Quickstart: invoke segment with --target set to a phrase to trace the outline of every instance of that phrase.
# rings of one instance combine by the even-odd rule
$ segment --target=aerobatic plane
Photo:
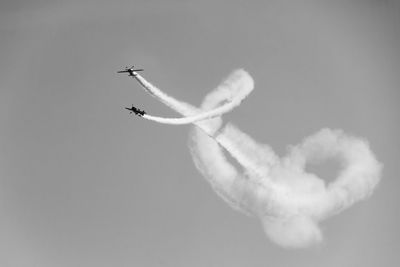
[[[129,73],[129,76],[133,76],[131,77],[138,75],[134,72],[144,71],[144,69],[134,69],[134,68],[133,64],[131,68],[126,67],[125,70],[118,71],[117,73]]]
[[[142,116],[147,113],[143,110],[141,110],[137,108],[132,105],[132,108],[128,108],[126,107],[124,108],[130,111],[130,114],[135,113],[135,115],[137,115],[141,117]]]

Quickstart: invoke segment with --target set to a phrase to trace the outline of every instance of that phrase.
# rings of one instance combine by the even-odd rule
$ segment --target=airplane
[[[132,105],[132,108],[128,108],[126,107],[124,108],[130,111],[130,114],[135,113],[135,115],[137,115],[141,117],[142,116],[147,113],[143,110],[141,110],[137,108]]]
[[[135,76],[137,75],[133,73],[135,72],[144,71],[144,69],[134,69],[134,68],[133,64],[131,68],[126,67],[125,70],[118,71],[117,73],[129,73],[129,76]]]

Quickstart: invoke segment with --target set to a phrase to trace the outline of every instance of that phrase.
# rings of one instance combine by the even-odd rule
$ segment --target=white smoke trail
[[[135,77],[151,95],[188,118],[186,122],[196,124],[190,135],[190,148],[196,166],[207,179],[219,195],[233,207],[247,213],[259,217],[266,233],[274,242],[285,247],[305,247],[323,240],[318,222],[347,208],[370,195],[379,181],[382,166],[375,158],[366,141],[346,134],[339,130],[324,129],[305,139],[302,144],[292,147],[287,156],[279,159],[269,146],[257,143],[250,137],[229,123],[222,127],[222,118],[204,120],[228,112],[238,105],[253,90],[253,80],[247,72],[238,69],[223,84],[207,95],[200,109],[191,106],[166,95],[139,76]],[[330,158],[339,158],[343,167],[336,180],[328,184],[314,174],[306,172],[305,167],[307,162],[319,161]],[[244,169],[240,172],[227,160],[221,147],[225,149]],[[183,119],[176,119],[183,123]],[[221,106],[224,101],[228,102]]]
[[[207,95],[201,109],[199,109],[189,104],[182,101],[179,101],[172,97],[167,95],[147,81],[143,77],[138,74],[134,75],[135,78],[149,94],[179,113],[186,116],[190,119],[196,116],[202,117],[198,120],[205,119],[203,114],[222,115],[226,110],[230,110],[239,105],[244,98],[254,89],[254,81],[246,71],[240,69],[235,71],[222,83],[214,90]],[[247,155],[247,151],[240,151],[237,146],[231,144],[231,138],[226,138],[225,134],[214,135],[222,123],[222,119],[218,118],[206,122],[200,121],[192,122],[207,135],[211,136],[234,157],[237,161],[248,169],[252,169],[256,172],[259,168],[255,164]],[[157,118],[153,121],[159,121],[162,123],[168,123],[167,120],[178,120],[176,119],[155,117],[148,115],[142,117],[146,119],[151,118]],[[223,105],[224,109],[220,109],[216,106],[227,101],[227,103]],[[212,109],[209,111],[202,111],[206,109]],[[174,122],[169,124],[175,124]]]
[[[208,111],[201,112],[199,109],[199,114],[191,116],[179,118],[168,118],[153,116],[146,114],[143,115],[143,118],[160,123],[166,124],[177,125],[191,124],[199,121],[212,119],[216,117],[219,117],[224,114],[227,113],[240,104],[241,96],[236,97],[236,98],[229,101],[225,104],[212,110]]]
[[[230,76],[225,82],[221,84],[210,99],[210,101],[218,101],[218,104],[224,101],[227,103],[208,111],[202,111],[186,103],[177,100],[167,95],[157,88],[149,83],[137,73],[132,77],[135,77],[147,92],[171,108],[186,116],[182,118],[166,118],[153,116],[145,114],[143,117],[146,119],[161,123],[176,125],[191,124],[203,120],[215,118],[229,112],[240,104],[242,100],[248,96],[254,87],[254,83],[250,76],[244,70],[238,70]],[[191,116],[188,114],[196,114]]]

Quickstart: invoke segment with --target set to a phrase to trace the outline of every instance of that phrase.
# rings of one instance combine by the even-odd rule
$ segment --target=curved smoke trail
[[[342,130],[323,129],[304,140],[301,144],[292,147],[286,157],[278,158],[270,147],[259,143],[230,123],[223,125],[220,116],[236,107],[252,91],[254,83],[250,75],[241,69],[230,75],[227,80],[205,97],[200,109],[170,97],[138,75],[134,76],[148,93],[187,118],[173,119],[144,116],[144,118],[164,123],[175,124],[193,123],[196,127],[190,133],[190,149],[195,165],[211,184],[216,192],[234,208],[260,218],[266,234],[276,243],[285,247],[305,247],[323,240],[318,223],[332,215],[336,214],[370,195],[380,180],[382,165],[376,159],[365,140],[345,134]],[[305,166],[307,162],[321,161],[330,158],[338,158],[342,163],[342,168],[336,180],[327,184],[314,174],[306,171]],[[222,147],[241,165],[243,170],[239,171],[226,159]]]
[[[222,116],[224,114],[229,112],[240,104],[242,100],[250,94],[254,87],[254,83],[250,76],[244,70],[238,70],[232,75],[225,82],[221,84],[216,92],[218,92],[218,97],[216,93],[212,98],[214,102],[218,98],[227,103],[204,112],[186,103],[177,100],[167,95],[157,88],[146,81],[143,77],[136,73],[133,77],[140,83],[147,92],[168,106],[180,113],[186,115],[184,118],[168,118],[152,116],[147,114],[143,115],[143,118],[160,123],[176,125],[191,124],[199,121],[212,119],[213,118]],[[196,113],[196,115],[188,115]]]
[[[176,125],[191,124],[199,121],[213,119],[211,118],[219,117],[240,105],[241,101],[247,97],[250,94],[254,87],[254,83],[250,76],[244,70],[237,70],[232,76],[219,86],[218,90],[216,90],[213,96],[209,97],[210,101],[227,102],[222,105],[206,111],[200,110],[186,103],[177,100],[165,94],[145,80],[145,79],[138,74],[134,75],[134,76],[145,89],[149,93],[165,104],[183,114],[189,114],[198,113],[195,115],[189,115],[182,118],[166,118],[153,116],[145,114],[143,118],[160,123]]]
[[[227,106],[228,108],[237,106],[254,88],[254,82],[250,75],[245,71],[240,69],[235,71],[223,82],[214,90],[206,96],[202,109],[197,108],[189,104],[169,96],[137,74],[134,77],[142,86],[146,92],[147,92],[158,100],[177,112],[185,116],[195,116],[200,113],[207,114],[206,109],[210,109],[211,112],[215,112],[217,106],[224,102],[228,101]],[[236,159],[239,163],[249,169],[258,170],[260,167],[247,156],[248,151],[243,151],[233,144],[232,143],[233,138],[229,137],[227,138],[225,133],[214,134],[220,129],[216,126],[222,124],[222,121],[219,117],[205,122],[203,121],[196,121],[192,123],[206,134],[211,137],[230,153],[232,157]],[[172,118],[160,118],[165,121]],[[142,116],[146,119],[148,116]]]
[[[191,116],[179,118],[167,118],[155,116],[144,114],[142,117],[149,120],[164,124],[177,125],[193,124],[199,121],[212,119],[216,117],[219,117],[224,114],[229,112],[233,109],[240,104],[240,102],[246,95],[242,96],[238,96],[225,104],[221,106],[211,110],[202,112],[199,109],[199,114]]]

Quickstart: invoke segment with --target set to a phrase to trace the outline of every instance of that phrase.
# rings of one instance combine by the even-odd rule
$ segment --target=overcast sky
[[[396,266],[400,260],[400,213],[399,204],[400,142],[400,6],[395,0],[337,1],[164,1],[160,0],[138,1],[9,1],[0,2],[0,265],[13,267],[50,266],[290,266]],[[199,106],[203,97],[234,69],[241,67],[247,70],[255,81],[255,90],[242,105],[224,118],[259,141],[268,144],[281,156],[285,155],[287,145],[295,144],[324,127],[340,128],[349,133],[366,138],[377,157],[384,165],[382,181],[369,199],[322,223],[325,239],[321,246],[300,250],[286,250],[272,243],[266,238],[259,221],[235,212],[219,198],[194,166],[187,146],[189,126],[169,126],[152,123],[129,114],[124,108],[133,104],[155,116],[172,117],[177,115],[143,92],[135,80],[115,72],[131,64],[145,69],[144,77],[177,98]],[[332,166],[312,169],[331,181],[336,174]]]

